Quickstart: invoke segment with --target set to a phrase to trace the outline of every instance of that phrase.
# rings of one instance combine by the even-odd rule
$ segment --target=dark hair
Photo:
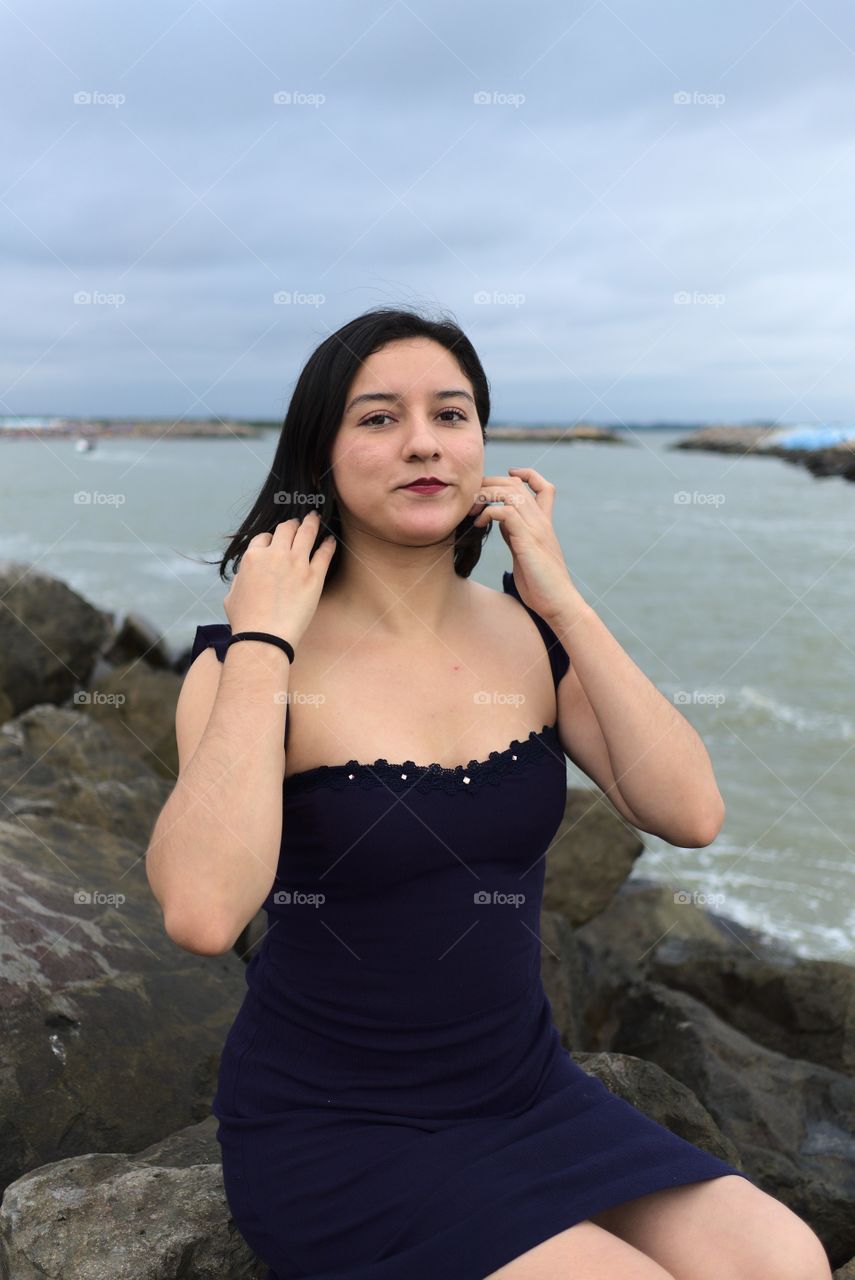
[[[488,380],[473,346],[458,325],[448,318],[431,320],[414,310],[383,307],[371,310],[345,324],[321,343],[309,358],[299,376],[287,410],[271,470],[256,501],[237,532],[233,534],[219,563],[220,577],[225,581],[228,563],[234,561],[235,573],[249,540],[260,532],[273,532],[277,525],[292,517],[304,516],[315,505],[321,518],[314,548],[331,532],[340,541],[342,529],[339,509],[333,486],[330,459],[332,446],[343,418],[348,393],[362,362],[389,342],[423,336],[441,344],[454,355],[471,384],[484,439],[491,407]],[[477,514],[465,517],[455,530],[453,560],[455,573],[467,578],[480,558],[483,543],[491,527],[472,527]],[[325,587],[333,578],[342,561],[337,547],[325,578]]]

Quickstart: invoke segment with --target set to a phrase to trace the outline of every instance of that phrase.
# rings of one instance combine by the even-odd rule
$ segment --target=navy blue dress
[[[246,968],[247,992],[224,1045],[214,1101],[227,1202],[241,1235],[270,1269],[269,1280],[480,1280],[537,1244],[608,1207],[652,1191],[742,1172],[672,1133],[588,1075],[562,1047],[541,981],[539,923],[547,849],[561,822],[566,802],[566,760],[553,723],[478,760],[454,768],[383,760],[315,767],[285,778],[282,846],[275,881],[264,904],[269,928]],[[547,646],[556,685],[569,666],[569,656],[548,624],[529,608]],[[228,625],[199,626],[191,657],[212,644],[223,661]],[[503,589],[521,599],[510,572],[504,573]]]

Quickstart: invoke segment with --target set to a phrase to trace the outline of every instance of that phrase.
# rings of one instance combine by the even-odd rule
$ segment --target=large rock
[[[651,981],[631,984],[616,1008],[618,1026],[610,1047],[613,1051],[633,1054],[651,1061],[692,1089],[722,1131],[738,1148],[746,1171],[766,1190],[806,1220],[820,1237],[834,1265],[843,1264],[855,1251],[855,1218],[852,1213],[855,1180],[855,1081],[830,1069],[765,1048],[733,1028],[695,998]]]
[[[570,1052],[586,1048],[584,1025],[585,993],[585,967],[579,944],[573,929],[560,913],[543,910],[540,919],[541,957],[541,979],[563,1047]]]
[[[601,793],[588,788],[569,788],[564,816],[549,850],[546,865],[543,905],[548,909],[561,912],[573,927],[581,925],[603,911],[630,873],[644,846],[636,829],[628,825]]]
[[[237,956],[200,957],[178,948],[164,932],[161,911],[146,880],[144,858],[149,833],[168,787],[138,760],[120,755],[106,730],[85,716],[48,706],[32,709],[0,730],[0,781],[5,789],[18,782],[3,802],[8,819],[0,822],[0,1011],[0,1188],[26,1171],[57,1159],[89,1152],[134,1151],[209,1113],[222,1043],[245,992],[245,968]]]
[[[79,690],[74,696],[74,706],[94,718],[111,734],[122,753],[139,756],[157,773],[174,783],[178,775],[178,756],[175,729],[175,711],[181,683],[180,677],[170,671],[153,669],[137,659],[100,676],[87,690]]]
[[[131,1156],[113,1153],[80,1155],[50,1164],[24,1175],[7,1188],[0,1210],[0,1276],[5,1280],[176,1280],[262,1280],[267,1271],[238,1233],[226,1203],[215,1120],[213,1116]]]
[[[585,961],[587,979],[584,1017],[586,1041],[593,1048],[608,1048],[615,1023],[615,1001],[628,983],[648,974],[661,948],[674,939],[708,946],[712,952],[724,955],[733,950],[778,957],[785,961],[790,954],[768,935],[751,929],[695,903],[680,889],[634,876],[624,883],[604,911],[577,930],[577,936]]]
[[[137,659],[143,659],[150,667],[162,669],[174,669],[175,658],[169,652],[164,638],[149,620],[136,612],[130,611],[123,617],[118,625],[114,639],[104,655],[107,660],[115,665],[122,665]]]
[[[690,1089],[653,1063],[628,1054],[600,1052],[573,1054],[574,1061],[589,1074],[595,1076],[611,1091],[678,1136],[741,1170],[743,1166],[737,1148],[720,1130],[709,1113]]]
[[[757,1042],[792,1057],[803,1058],[850,1075],[855,1075],[855,968],[839,962],[788,955],[772,959],[743,947],[723,951],[720,946],[696,939],[668,938],[654,951],[649,970],[651,978],[697,997],[724,1019]]]
[[[100,652],[111,636],[113,629],[110,615],[95,608],[64,583],[25,564],[4,562],[0,568],[0,705],[6,708],[6,719],[40,702],[62,703],[89,678]]]
[[[172,788],[133,756],[117,749],[116,737],[92,718],[74,709],[43,705],[32,708],[0,728],[0,791],[3,816],[14,817],[31,830],[31,817],[56,818],[67,824],[86,824],[142,846],[136,855],[145,850],[158,813]]]

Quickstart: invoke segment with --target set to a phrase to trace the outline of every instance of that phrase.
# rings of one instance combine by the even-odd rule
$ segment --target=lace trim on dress
[[[397,792],[405,792],[412,788],[423,793],[439,789],[451,794],[476,791],[486,785],[498,786],[508,774],[550,754],[563,758],[563,749],[558,744],[556,723],[531,732],[525,740],[514,739],[507,748],[490,752],[488,759],[450,767],[437,764],[419,765],[410,760],[393,764],[381,757],[369,765],[352,760],[344,764],[323,765],[286,776],[284,782],[286,794],[313,790],[321,786],[340,791],[355,787],[366,789],[382,786]]]

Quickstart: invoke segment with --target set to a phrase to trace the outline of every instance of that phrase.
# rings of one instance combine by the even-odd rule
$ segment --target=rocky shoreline
[[[96,440],[100,438],[199,438],[257,437],[282,428],[279,422],[204,420],[89,420],[58,418],[41,420],[21,419],[20,425],[4,422],[0,431],[0,439],[48,438]],[[626,433],[588,423],[577,423],[570,426],[538,426],[488,425],[486,438],[504,441],[568,441],[580,440],[608,443],[628,443]]]
[[[241,421],[207,420],[104,420],[57,418],[36,421],[23,419],[19,425],[4,423],[0,435],[0,440],[42,438],[96,441],[101,438],[139,438],[170,439],[222,437],[254,438],[263,434],[263,425]]]
[[[29,565],[6,563],[0,574],[0,752],[3,939],[0,968],[2,1018],[0,1277],[17,1280],[262,1280],[267,1271],[238,1234],[226,1205],[212,1103],[220,1049],[245,992],[244,968],[267,924],[260,912],[228,954],[210,959],[185,952],[169,941],[145,876],[144,856],[152,826],[178,772],[173,713],[195,627],[180,655],[170,655],[154,628],[134,614],[116,618]],[[667,1128],[738,1167],[805,1219],[822,1239],[838,1280],[855,1279],[855,966],[797,956],[770,937],[713,912],[680,889],[637,876],[644,841],[594,788],[570,788],[562,826],[550,851],[541,931],[543,980],[563,1043],[584,1070]]]
[[[855,481],[855,438],[849,442],[814,448],[790,447],[781,442],[781,431],[775,427],[710,425],[696,430],[689,436],[671,445],[672,449],[744,454],[752,453],[758,456],[781,458],[792,464],[804,467],[817,477],[837,476],[849,481]]]

